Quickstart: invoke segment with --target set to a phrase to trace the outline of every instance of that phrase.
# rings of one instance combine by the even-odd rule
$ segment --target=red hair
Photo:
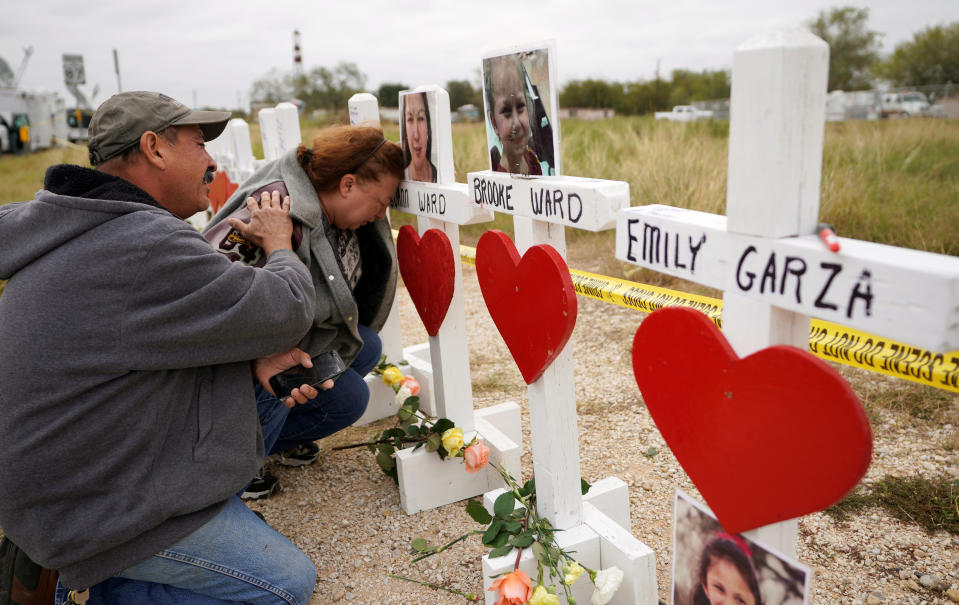
[[[403,179],[404,165],[403,153],[399,145],[385,139],[381,130],[375,127],[341,125],[324,128],[314,138],[312,148],[301,144],[296,152],[298,161],[318,192],[330,190],[338,186],[340,179],[347,174],[354,174],[360,182],[379,181],[383,174],[392,174],[399,179]]]

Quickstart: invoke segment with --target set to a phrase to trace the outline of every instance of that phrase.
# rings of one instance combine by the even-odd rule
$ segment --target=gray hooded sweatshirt
[[[0,528],[42,566],[58,569],[64,586],[77,589],[97,583],[175,543],[209,521],[255,474],[264,456],[249,360],[293,346],[310,327],[316,298],[308,271],[291,251],[275,251],[262,269],[230,262],[189,225],[158,205],[148,194],[124,180],[77,166],[54,166],[33,201],[0,206],[0,279],[9,279],[0,299]]]

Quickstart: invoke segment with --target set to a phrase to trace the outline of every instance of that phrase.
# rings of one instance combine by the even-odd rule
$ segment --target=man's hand
[[[253,360],[254,375],[262,386],[271,394],[275,394],[269,383],[271,377],[299,364],[305,367],[312,367],[312,362],[308,353],[294,347],[286,351]],[[318,390],[312,386],[305,384],[292,390],[291,395],[283,400],[284,405],[291,408],[297,403],[302,404],[318,395]],[[327,390],[333,388],[334,380],[327,380],[319,385],[320,389]]]
[[[292,222],[289,215],[290,199],[288,195],[281,200],[278,192],[273,190],[272,194],[268,192],[263,192],[259,200],[253,197],[247,198],[246,203],[251,218],[249,224],[234,218],[228,219],[230,225],[246,238],[263,249],[267,256],[276,250],[284,249],[291,250]]]

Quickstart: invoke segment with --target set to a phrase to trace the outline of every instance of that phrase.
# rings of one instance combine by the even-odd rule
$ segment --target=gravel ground
[[[332,452],[332,446],[361,442],[393,423],[389,418],[363,427],[352,427],[321,442],[322,458],[311,467],[289,468],[273,465],[283,491],[266,501],[251,503],[269,522],[311,556],[317,567],[318,581],[311,603],[414,604],[465,603],[460,597],[387,577],[391,573],[445,585],[464,592],[482,592],[481,558],[485,551],[476,535],[441,554],[411,566],[409,543],[418,536],[438,545],[478,527],[464,511],[463,501],[410,516],[401,511],[398,489],[380,470],[366,448]],[[641,400],[631,369],[630,343],[643,314],[580,297],[578,322],[573,335],[581,472],[590,483],[614,475],[629,484],[633,533],[656,553],[659,599],[670,603],[673,488],[679,487],[698,499],[698,493],[661,438]],[[959,539],[944,532],[930,535],[917,526],[900,522],[879,509],[870,509],[841,523],[820,512],[799,521],[798,558],[815,572],[815,596],[807,601],[818,605],[882,603],[926,604],[959,602]],[[866,483],[887,475],[959,476],[959,452],[943,445],[957,442],[957,429],[880,409],[874,417],[874,454]],[[531,475],[526,387],[484,306],[473,267],[464,267],[464,279],[474,401],[476,408],[515,400],[523,408],[523,476]],[[399,296],[405,346],[425,341],[426,333],[402,287]],[[868,383],[890,389],[902,388],[901,381],[844,367],[840,369],[855,386]],[[643,455],[652,446],[660,451],[650,459]],[[959,407],[959,397],[952,397],[951,404]]]

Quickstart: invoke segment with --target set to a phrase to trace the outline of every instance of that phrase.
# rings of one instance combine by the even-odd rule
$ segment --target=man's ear
[[[355,175],[349,173],[341,177],[339,184],[339,192],[341,196],[346,197],[351,193],[353,188],[357,186],[357,181]]]
[[[141,135],[139,144],[142,155],[151,165],[161,169],[165,168],[165,159],[161,147],[159,137],[154,131],[147,131]]]

